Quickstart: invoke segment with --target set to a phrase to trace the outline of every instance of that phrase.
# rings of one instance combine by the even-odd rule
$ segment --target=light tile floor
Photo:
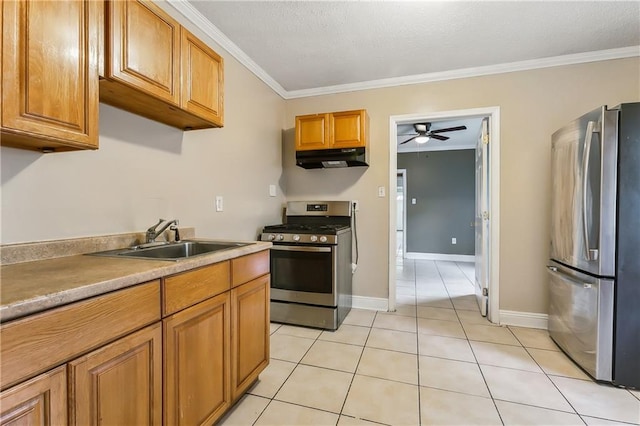
[[[491,425],[607,425],[640,424],[640,392],[595,383],[560,351],[544,330],[491,325],[479,314],[473,292],[473,264],[467,263],[404,260],[397,265],[399,306],[396,312],[390,313],[354,309],[337,332],[273,324],[271,330],[271,362],[258,381],[222,421],[222,425]]]

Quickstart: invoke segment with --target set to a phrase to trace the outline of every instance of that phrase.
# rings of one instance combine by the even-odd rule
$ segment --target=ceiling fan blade
[[[430,133],[438,133],[454,131],[465,130],[468,128],[465,126],[458,126],[456,127],[447,128],[443,129],[439,129],[430,131]]]
[[[409,142],[414,139],[415,139],[416,136],[412,137],[411,138],[406,140],[406,141],[400,143],[399,145],[401,145]]]
[[[417,136],[420,134],[414,133],[412,134],[399,134],[396,136]]]
[[[444,136],[435,134],[431,134],[430,137],[431,138],[436,139],[441,141],[445,141],[451,138]]]

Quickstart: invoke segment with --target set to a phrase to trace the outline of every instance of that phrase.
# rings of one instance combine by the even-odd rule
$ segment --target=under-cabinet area
[[[269,362],[269,251],[255,243],[259,247],[236,249],[239,255],[227,254],[222,262],[214,254],[210,264],[201,259],[192,267],[176,273],[163,273],[180,267],[179,262],[158,268],[162,277],[4,322],[0,326],[1,362],[0,425],[36,424],[210,425],[223,415],[257,379]],[[168,262],[111,259],[86,256],[75,256],[77,262],[103,262],[107,270],[118,262],[141,265],[142,276],[149,276],[149,265],[162,265]],[[46,267],[54,268],[66,260],[52,259]]]

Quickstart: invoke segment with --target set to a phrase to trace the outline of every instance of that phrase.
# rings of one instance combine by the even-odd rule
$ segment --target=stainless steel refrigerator
[[[586,114],[554,133],[552,137],[551,173],[552,177],[550,261],[548,267],[550,294],[548,329],[551,337],[571,358],[596,380],[611,382],[620,386],[640,388],[640,103],[630,103],[611,108],[604,106]]]

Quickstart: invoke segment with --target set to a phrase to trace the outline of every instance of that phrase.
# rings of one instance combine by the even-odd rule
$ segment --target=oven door
[[[274,244],[271,249],[271,300],[333,307],[337,306],[336,277],[336,260],[337,252],[334,246],[303,246]]]

